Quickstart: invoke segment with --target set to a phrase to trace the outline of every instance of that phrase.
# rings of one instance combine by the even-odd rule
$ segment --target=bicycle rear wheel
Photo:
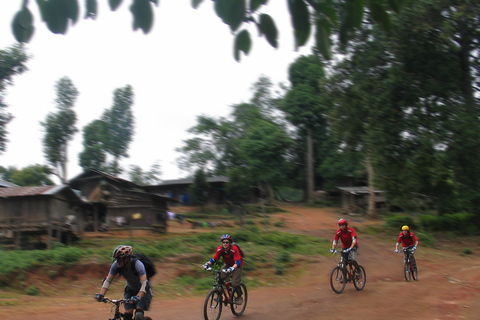
[[[234,289],[232,296],[231,309],[232,313],[236,316],[239,316],[243,314],[246,308],[248,300],[248,295],[246,286],[242,283],[239,286],[241,289],[242,294],[240,296]],[[239,301],[242,300],[244,301]]]
[[[204,319],[207,320],[219,320],[222,312],[222,296],[221,292],[215,289],[212,289],[207,295],[205,299],[204,306]]]
[[[361,266],[360,265],[356,268],[353,281],[355,288],[359,291],[363,290],[364,286],[365,288],[366,280],[366,274],[365,269]]]
[[[342,293],[346,285],[347,278],[346,275],[346,269],[338,267],[337,265],[332,271],[330,279],[330,284],[333,291],[338,294]]]
[[[410,261],[411,260],[407,259],[404,264],[404,273],[405,279],[407,282],[411,281],[411,276],[412,276],[411,272],[411,268]]]
[[[413,255],[411,258],[411,274],[414,280],[417,281],[418,281],[418,273],[416,261]]]

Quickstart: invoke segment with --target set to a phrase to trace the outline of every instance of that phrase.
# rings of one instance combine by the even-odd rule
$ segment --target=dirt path
[[[366,268],[367,282],[364,290],[359,292],[349,283],[342,294],[335,294],[331,289],[329,283],[330,272],[339,258],[332,256],[320,256],[312,257],[314,262],[309,264],[309,271],[294,283],[282,284],[274,288],[262,288],[249,291],[249,300],[247,309],[241,319],[246,320],[274,319],[279,320],[324,319],[409,319],[478,319],[480,312],[480,260],[478,250],[468,256],[445,250],[420,247],[416,254],[419,267],[419,281],[406,282],[403,277],[402,268],[402,255],[394,253],[395,234],[391,239],[383,239],[378,236],[359,234],[360,251],[357,261]],[[101,304],[93,303],[89,292],[74,297],[62,296],[46,299],[38,297],[32,298],[21,307],[0,305],[3,314],[15,315],[15,319],[45,319],[67,320],[76,319],[103,320],[108,319],[108,310]],[[333,211],[298,207],[289,207],[290,213],[275,215],[284,219],[287,230],[291,232],[332,238],[339,215]],[[165,319],[183,320],[203,319],[201,312],[203,301],[203,296],[185,299],[181,297],[171,300],[155,299],[148,315],[156,320]],[[373,225],[379,222],[362,221],[360,217],[348,217],[350,225],[357,226]],[[221,320],[237,319],[228,309],[224,309]]]

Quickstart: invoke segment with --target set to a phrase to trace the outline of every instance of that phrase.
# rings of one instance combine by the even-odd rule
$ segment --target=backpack
[[[147,277],[149,279],[154,276],[157,272],[154,264],[145,254],[139,253],[134,253],[132,257],[132,266],[134,266],[137,260],[139,260],[144,264]]]
[[[239,243],[233,242],[232,241],[232,245],[238,246],[237,247],[239,250],[241,256],[243,259],[245,255],[244,254],[244,253],[238,244]]]

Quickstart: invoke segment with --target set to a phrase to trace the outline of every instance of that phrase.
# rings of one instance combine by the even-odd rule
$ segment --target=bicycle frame
[[[113,318],[109,319],[110,320],[123,320],[124,318],[125,313],[120,312],[120,305],[124,305],[132,302],[131,301],[130,299],[118,299],[118,300],[105,297],[104,296],[103,302],[113,304],[112,308],[114,309]],[[143,320],[153,320],[149,317],[145,316]]]
[[[342,293],[345,287],[347,282],[353,282],[355,288],[359,291],[363,290],[366,282],[366,278],[365,269],[357,263],[352,263],[352,260],[348,259],[348,250],[342,250],[340,260],[337,265],[332,271],[330,278],[330,284],[333,291],[338,294]],[[339,253],[339,251],[335,251],[335,253]]]
[[[419,280],[418,279],[418,274],[416,266],[415,258],[414,256],[415,250],[414,250],[411,245],[410,247],[403,248],[404,256],[404,272],[405,280],[407,281],[411,281],[412,276],[415,281]]]
[[[223,306],[229,306],[232,312],[235,316],[239,316],[243,314],[247,305],[248,297],[246,286],[242,283],[239,284],[239,293],[234,290],[230,281],[224,281],[221,276],[222,270],[216,270],[212,268],[205,269],[215,274],[213,287],[207,295],[204,303],[203,310],[205,320],[219,320],[221,315]]]

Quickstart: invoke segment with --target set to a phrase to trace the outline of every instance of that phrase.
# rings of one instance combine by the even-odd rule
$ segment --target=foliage
[[[39,291],[37,287],[35,286],[28,286],[30,287],[26,288],[25,293],[27,295],[34,296],[39,294]]]
[[[156,163],[151,166],[150,171],[144,172],[142,168],[136,165],[131,165],[128,174],[130,178],[128,179],[132,182],[139,185],[146,185],[157,184],[161,182],[160,177],[162,173],[160,164]]]
[[[431,231],[442,231],[463,232],[473,233],[476,229],[474,223],[474,219],[475,215],[466,213],[454,213],[456,214],[433,215],[428,214],[420,215],[420,223],[422,227],[426,230]]]
[[[26,63],[29,58],[24,47],[20,45],[16,45],[4,50],[0,50],[0,155],[6,150],[6,146],[8,141],[7,136],[7,125],[13,117],[6,110],[7,106],[4,100],[6,87],[13,84],[13,77],[21,74],[27,70]]]
[[[122,170],[119,165],[119,160],[124,157],[128,157],[127,151],[133,138],[134,130],[134,118],[131,108],[134,102],[134,96],[133,89],[129,84],[124,87],[114,90],[113,97],[113,104],[111,108],[105,110],[99,120],[94,120],[83,128],[83,143],[84,149],[79,155],[79,163],[82,168],[86,169],[93,168],[104,171],[108,173],[116,175],[120,174]],[[114,159],[108,163],[107,155],[111,156]]]
[[[35,186],[50,185],[54,185],[53,181],[48,177],[52,172],[48,166],[36,164],[35,165],[31,165],[24,168],[20,169],[11,166],[6,168],[0,166],[0,176],[3,180],[8,181],[19,186]]]
[[[317,47],[326,59],[331,58],[331,44],[334,30],[342,42],[347,42],[350,32],[364,22],[364,15],[369,13],[372,20],[378,23],[388,30],[390,26],[390,13],[399,11],[410,2],[409,0],[373,1],[338,1],[288,0],[288,9],[292,23],[293,34],[295,38],[295,49],[304,45],[313,36]],[[254,30],[264,37],[269,44],[276,48],[278,44],[278,32],[274,18],[260,10],[268,3],[264,0],[251,0],[247,6],[247,0],[213,0],[215,13],[228,26],[235,37],[234,42],[234,57],[240,61],[240,51],[249,54],[251,42],[248,24],[255,25]],[[65,0],[63,1],[36,1],[42,19],[50,31],[56,34],[66,34],[70,25],[74,25],[78,20],[80,9],[79,0]],[[148,33],[152,28],[154,19],[154,5],[158,6],[159,0],[131,0],[130,11],[133,17],[133,30],[141,29],[144,33]],[[33,35],[35,27],[28,1],[24,1],[20,9],[15,15],[12,22],[12,32],[18,42],[29,42]],[[85,18],[96,19],[98,15],[97,0],[89,0],[85,2]],[[108,1],[111,10],[115,11],[122,1]],[[192,7],[197,9],[204,0],[192,0]]]
[[[67,183],[67,176],[68,144],[73,138],[73,136],[78,130],[75,125],[77,118],[75,113],[73,107],[78,96],[79,92],[68,77],[62,77],[56,84],[57,97],[55,101],[57,106],[57,112],[48,114],[44,122],[41,122],[45,132],[43,140],[43,150],[48,163],[55,169],[54,172],[61,180],[63,185]]]
[[[192,204],[199,205],[203,206],[206,202],[209,189],[209,185],[205,173],[202,169],[196,171],[194,176],[194,180],[189,190],[190,192]]]
[[[411,228],[409,229],[414,229],[418,226],[417,225],[414,221],[413,217],[409,215],[405,215],[404,214],[400,215],[394,215],[390,216],[385,219],[385,225],[390,228],[395,228],[393,229],[401,230],[402,225],[407,225]]]

